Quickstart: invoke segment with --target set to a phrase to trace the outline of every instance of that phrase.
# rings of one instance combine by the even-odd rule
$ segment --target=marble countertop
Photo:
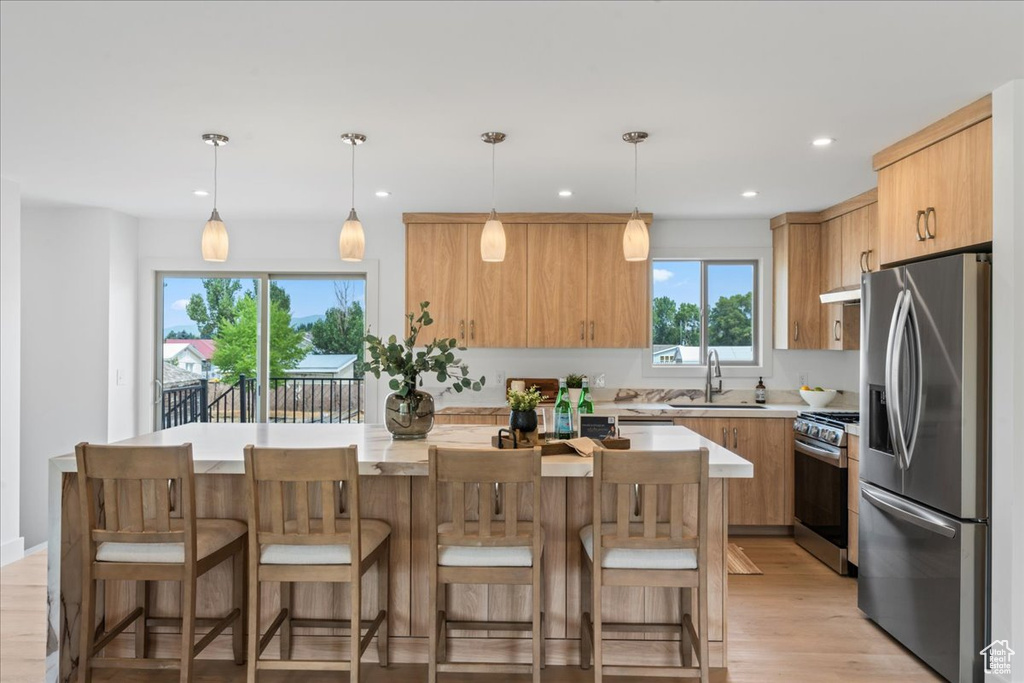
[[[382,425],[368,424],[225,424],[193,423],[116,442],[120,445],[146,446],[191,443],[196,474],[244,474],[243,447],[249,444],[274,447],[313,448],[353,444],[358,448],[361,474],[426,476],[427,472],[427,450],[430,445],[464,447],[488,445],[496,430],[494,426],[448,425],[435,426],[426,439],[395,441]],[[692,450],[703,446],[708,448],[710,457],[710,477],[715,478],[752,478],[753,466],[749,461],[684,427],[668,425],[660,426],[623,426],[621,434],[631,439],[633,448],[640,450]],[[544,456],[542,469],[543,477],[583,477],[592,475],[592,459],[571,455]],[[77,468],[75,456],[71,454],[52,457],[50,466],[61,472],[74,472]]]
[[[859,424],[847,424],[846,427],[846,433],[860,437],[860,428]]]
[[[794,418],[801,412],[812,409],[807,405],[789,404],[765,404],[762,408],[754,405],[723,403],[734,407],[725,408],[717,407],[711,408],[698,404],[681,408],[673,408],[664,403],[614,402],[597,402],[595,406],[595,413],[630,417],[724,417]],[[446,415],[497,415],[506,416],[509,411],[508,405],[470,405],[468,406],[451,406],[440,409],[437,414]],[[550,411],[551,405],[540,407]]]

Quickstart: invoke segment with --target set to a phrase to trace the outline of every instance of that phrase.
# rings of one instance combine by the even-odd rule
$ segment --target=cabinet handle
[[[837,319],[834,323],[834,330],[833,328],[834,340],[838,342],[841,340],[841,321]]]
[[[795,322],[794,323],[794,341],[799,340],[799,322],[797,321]]]
[[[935,234],[931,228],[933,221],[932,217],[937,216],[934,207],[928,207],[925,212],[925,231],[928,239],[935,239]]]
[[[865,272],[872,272],[870,264],[870,256],[874,251],[869,249],[865,253],[865,264],[866,268]]]
[[[460,329],[459,333],[460,339],[465,340],[465,320],[460,320],[460,325],[459,329]]]
[[[925,215],[925,211],[919,210],[916,215],[915,229],[916,235],[918,241],[923,241],[927,238],[921,234],[921,220]]]
[[[580,339],[581,341],[585,341],[585,321],[581,321],[580,324]]]
[[[733,427],[733,447],[734,449],[738,449],[738,428]]]
[[[470,324],[470,339],[474,341],[475,341],[475,319],[471,319]]]
[[[727,436],[727,428],[723,427],[722,431],[723,435],[723,439],[722,443],[723,447],[728,447]]]
[[[867,252],[863,250],[860,254],[860,269],[862,274],[868,272],[867,268],[865,264],[865,260],[867,256]]]
[[[594,342],[595,338],[595,322],[591,320],[590,325],[590,341]]]

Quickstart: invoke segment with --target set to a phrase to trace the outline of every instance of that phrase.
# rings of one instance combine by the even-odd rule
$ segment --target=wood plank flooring
[[[712,671],[714,683],[809,682],[909,682],[942,680],[933,672],[862,615],[856,608],[856,581],[838,576],[786,538],[746,537],[735,539],[765,574],[758,576],[729,576],[729,669]],[[37,683],[43,680],[46,624],[45,611],[46,554],[38,553],[0,570],[0,669],[4,683]],[[369,664],[363,668],[367,682],[411,683],[426,680],[425,665],[395,665],[385,670]],[[244,669],[231,662],[197,661],[196,683],[232,683],[244,681]],[[176,672],[148,672],[132,673],[100,671],[94,678],[99,681],[117,680],[127,683],[170,683],[177,680]],[[592,671],[552,666],[544,670],[543,679],[549,683],[582,683],[592,681]],[[318,677],[305,672],[293,674],[269,672],[260,676],[261,683],[294,683],[338,680],[338,673]],[[441,679],[447,683],[475,683],[530,678],[448,674]],[[623,683],[650,679],[614,678]]]

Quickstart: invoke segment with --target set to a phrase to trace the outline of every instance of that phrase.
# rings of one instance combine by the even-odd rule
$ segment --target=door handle
[[[728,447],[727,438],[727,428],[723,426],[722,433],[722,446],[727,448]]]
[[[921,220],[925,215],[925,211],[919,210],[916,215],[915,224],[915,228],[916,236],[918,241],[923,241],[927,238],[921,233]]]
[[[585,321],[581,321],[580,324],[580,339],[581,341],[585,341]]]
[[[924,510],[913,508],[883,492],[862,485],[861,494],[869,502],[883,512],[924,529],[951,539],[956,537],[957,529],[943,520],[939,516]]]
[[[164,386],[162,381],[158,379],[154,379],[156,386],[155,398],[153,404],[157,405],[161,403],[163,396],[163,390]]]
[[[865,272],[871,272],[870,260],[870,256],[874,251],[870,249],[865,252]]]
[[[799,340],[799,322],[795,320],[794,325],[794,341]]]
[[[900,385],[901,359],[908,318],[912,309],[912,294],[908,291],[904,291],[896,325],[895,335],[892,341],[892,355],[893,361],[891,367],[887,364],[887,368],[891,374],[894,395],[887,399],[887,405],[891,405],[895,416],[895,429],[898,443],[903,459],[903,469],[908,469],[910,465],[912,442],[908,446],[901,402],[902,387]]]
[[[733,427],[733,448],[736,449],[738,448],[738,428]]]
[[[896,384],[894,377],[894,348],[903,298],[906,292],[902,289],[897,295],[891,320],[889,334],[887,339],[884,381],[886,396],[885,406],[887,415],[889,430],[889,436],[892,440],[897,463],[900,470],[904,469],[903,459],[900,447],[900,437],[897,426],[896,403],[898,399]]]
[[[925,212],[925,222],[924,226],[927,239],[935,239],[935,233],[931,230],[932,218],[936,216],[936,212],[934,207],[928,207]]]
[[[594,342],[595,338],[595,322],[591,320],[590,325],[590,341]]]
[[[475,342],[475,319],[471,319],[470,324],[470,339]]]
[[[834,335],[834,341],[841,341],[841,321],[837,319],[834,323],[833,333]]]
[[[465,320],[460,320],[460,331],[459,333],[460,339],[465,340]]]
[[[860,269],[862,274],[868,272],[865,262],[867,255],[867,251],[862,251],[860,254]]]

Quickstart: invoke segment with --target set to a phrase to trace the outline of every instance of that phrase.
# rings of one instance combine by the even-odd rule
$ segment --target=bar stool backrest
[[[196,525],[192,447],[189,443],[171,446],[129,446],[80,443],[76,447],[81,519],[85,521],[83,556],[87,564],[95,560],[97,544],[106,542],[139,544],[152,543],[184,543],[184,559],[186,567],[196,560]]]

